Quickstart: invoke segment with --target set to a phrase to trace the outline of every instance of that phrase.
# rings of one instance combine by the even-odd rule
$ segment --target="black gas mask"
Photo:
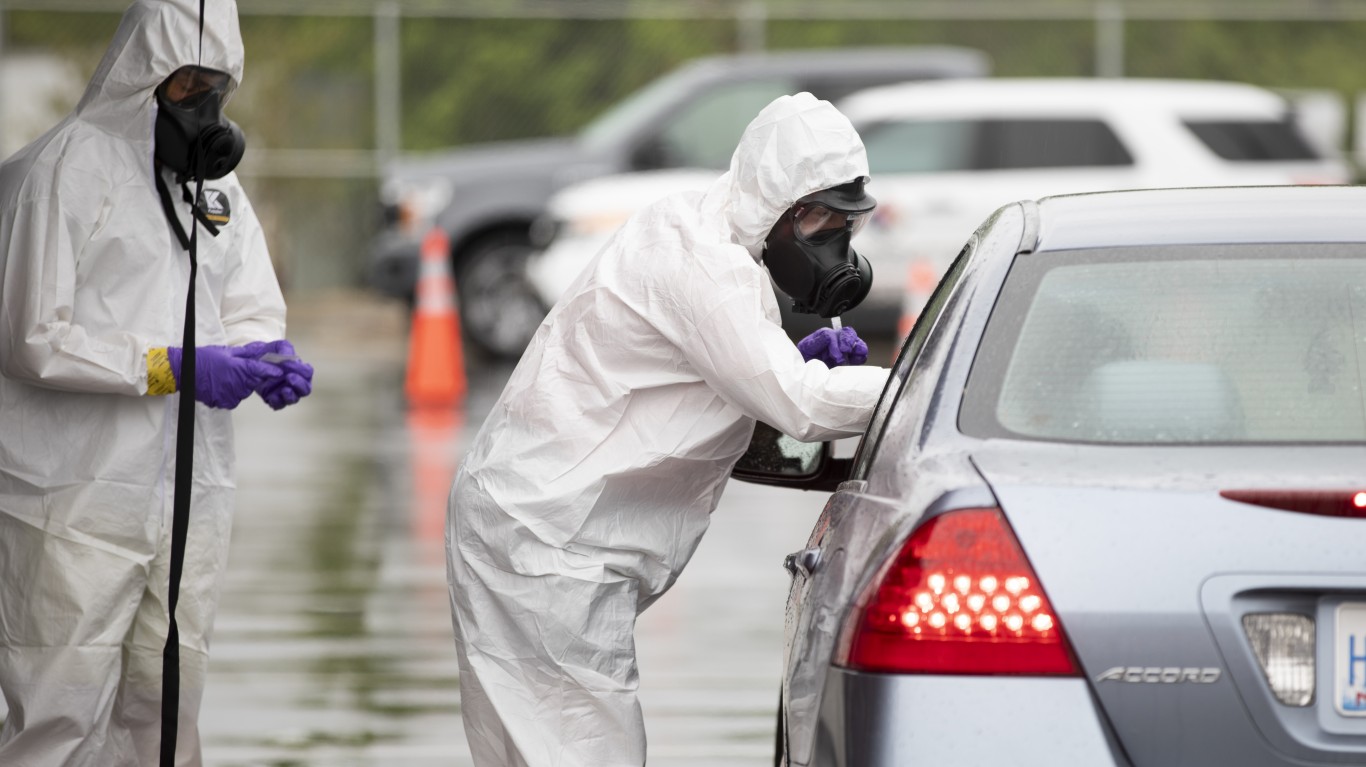
[[[873,278],[871,264],[851,248],[852,237],[862,228],[877,202],[863,190],[868,177],[861,177],[852,182],[805,196],[781,216],[766,239],[764,261],[776,285],[792,299],[794,311],[827,318],[839,315],[858,305],[868,294]]]
[[[179,181],[219,179],[231,172],[242,159],[246,144],[244,135],[238,126],[222,114],[222,105],[230,91],[231,79],[226,73],[188,65],[179,69],[156,89],[158,111],[155,129],[155,156],[164,165],[177,172]]]

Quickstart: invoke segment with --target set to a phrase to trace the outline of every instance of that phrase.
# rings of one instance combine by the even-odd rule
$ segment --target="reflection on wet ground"
[[[301,406],[275,413],[254,402],[238,411],[238,511],[230,565],[214,640],[211,676],[201,718],[206,764],[214,767],[469,765],[459,714],[458,672],[450,625],[442,543],[446,494],[462,451],[497,396],[509,370],[470,366],[471,391],[463,412],[421,416],[407,412],[402,400],[403,320],[396,308],[348,300],[291,308],[291,336],[317,369],[314,395]],[[651,765],[755,766],[771,764],[787,581],[781,558],[803,544],[825,496],[731,483],[706,538],[675,588],[640,618],[637,638]]]

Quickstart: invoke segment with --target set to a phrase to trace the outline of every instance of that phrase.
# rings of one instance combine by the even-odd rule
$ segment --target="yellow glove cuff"
[[[158,396],[171,394],[177,391],[176,383],[165,346],[149,349],[146,355],[148,378],[147,395],[152,396]]]

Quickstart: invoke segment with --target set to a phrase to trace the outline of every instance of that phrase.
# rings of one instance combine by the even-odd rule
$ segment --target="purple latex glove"
[[[867,361],[868,348],[866,343],[860,339],[853,328],[847,326],[837,330],[830,328],[820,328],[797,343],[797,347],[806,361],[819,360],[829,367],[845,365],[860,365]]]
[[[284,371],[284,375],[279,378],[263,382],[256,390],[263,400],[275,411],[296,403],[301,399],[311,393],[311,383],[314,371],[312,366],[297,359],[296,351],[289,341],[282,339],[265,344],[265,354],[294,359],[282,359],[274,363]]]
[[[284,372],[280,367],[258,360],[266,351],[266,344],[258,342],[241,346],[196,346],[195,399],[213,408],[232,409],[266,381],[282,378]],[[178,347],[167,347],[167,356],[178,387],[181,381],[182,349]]]

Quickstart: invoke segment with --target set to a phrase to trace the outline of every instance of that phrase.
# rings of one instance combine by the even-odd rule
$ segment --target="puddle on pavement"
[[[413,418],[401,404],[401,370],[392,363],[320,358],[310,405],[274,413],[263,406],[238,409],[238,515],[213,645],[209,684],[200,718],[206,767],[457,767],[470,765],[459,713],[459,690],[442,550],[445,498],[460,450],[502,388],[497,376],[472,377],[468,420]],[[693,562],[672,592],[643,615],[636,632],[642,667],[642,697],[655,767],[756,767],[770,762],[786,580],[780,565],[784,553],[799,548],[820,508],[820,499],[783,495],[781,507],[766,501],[774,490],[730,487]]]
[[[315,388],[310,416],[289,429],[262,418],[239,426],[239,507],[230,571],[219,615],[209,690],[201,718],[207,764],[216,767],[250,767],[316,764],[386,765],[392,761],[368,753],[416,740],[415,733],[440,733],[460,729],[455,653],[450,634],[439,536],[431,540],[429,512],[412,508],[414,446],[391,382],[360,373],[333,377],[333,389]],[[287,498],[264,488],[287,488]],[[460,744],[447,737],[452,757]],[[454,432],[434,437],[452,441]]]

